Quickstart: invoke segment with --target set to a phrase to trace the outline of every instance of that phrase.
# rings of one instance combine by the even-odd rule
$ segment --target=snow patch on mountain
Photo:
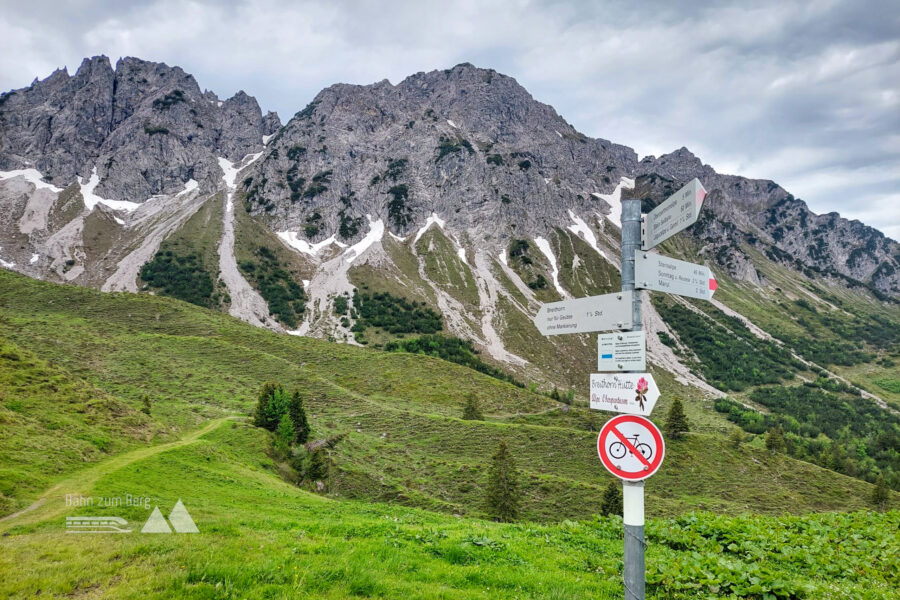
[[[564,297],[568,297],[569,295],[562,287],[559,282],[558,276],[559,274],[557,262],[549,242],[545,238],[538,236],[534,241],[537,246],[547,258],[551,265],[552,272],[551,273],[554,286],[557,291]]]
[[[435,213],[431,213],[433,214],[427,218],[424,226],[419,229],[413,241],[413,245],[415,245],[428,229],[432,224],[437,224],[439,228],[444,229],[446,222],[442,219]]]
[[[598,253],[605,258],[604,252],[599,249],[597,239],[594,233],[584,220],[577,216],[573,211],[569,210],[568,214],[575,224],[568,226],[568,229],[577,235],[579,235]]]
[[[290,247],[304,254],[315,256],[323,249],[333,244],[343,248],[347,246],[337,241],[336,236],[333,235],[322,241],[314,244],[300,237],[297,232],[285,231],[277,232],[277,236],[283,240]]]
[[[103,204],[115,210],[133,211],[140,207],[139,203],[127,201],[105,199],[96,194],[94,190],[100,182],[100,178],[97,173],[97,169],[95,166],[91,172],[91,176],[86,183],[82,177],[78,179],[79,184],[82,196],[85,206],[88,211],[92,211],[98,204]]]
[[[375,243],[381,241],[385,232],[385,226],[382,219],[375,221],[372,220],[371,216],[367,214],[366,217],[369,222],[369,231],[363,239],[352,246],[345,251],[344,255],[348,263],[359,257]]]
[[[20,169],[9,171],[0,171],[0,180],[9,179],[16,177],[22,177],[27,181],[32,184],[38,189],[46,189],[58,194],[64,190],[42,180],[43,176],[37,169],[31,168],[27,169]]]
[[[464,248],[460,246],[457,251],[457,254],[460,259],[464,264],[468,265],[467,257],[466,256],[466,252]]]
[[[592,193],[591,195],[607,202],[612,209],[607,217],[615,224],[621,228],[621,194],[623,189],[633,189],[635,184],[634,180],[626,177],[621,177],[620,181],[617,185],[614,191],[610,194],[603,194],[596,192]]]
[[[16,266],[14,262],[9,262],[2,259],[0,259],[0,266],[7,269],[12,269]],[[2,251],[2,247],[0,247],[0,251]]]

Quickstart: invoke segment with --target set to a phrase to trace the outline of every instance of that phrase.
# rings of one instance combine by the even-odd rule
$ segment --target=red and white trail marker
[[[660,430],[648,419],[635,415],[619,415],[608,421],[600,431],[597,443],[598,454],[605,467],[615,476],[626,481],[641,481],[651,476],[659,469],[665,454],[665,445]]]

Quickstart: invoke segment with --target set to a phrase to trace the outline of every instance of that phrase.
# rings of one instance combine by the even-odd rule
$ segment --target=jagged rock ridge
[[[154,195],[180,192],[192,178],[203,191],[214,191],[221,177],[216,158],[222,156],[234,162],[262,148],[262,136],[273,134],[281,125],[276,113],[262,115],[256,100],[242,92],[222,102],[213,92],[202,92],[194,78],[179,68],[129,57],[118,60],[114,71],[105,55],[84,60],[73,77],[63,68],[28,87],[0,95],[0,172],[35,167],[46,180],[63,189],[79,177],[88,182],[95,170],[100,182],[95,191],[104,198],[141,203]]]

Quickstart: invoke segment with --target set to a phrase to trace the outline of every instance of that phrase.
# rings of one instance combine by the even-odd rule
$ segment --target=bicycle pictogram
[[[631,449],[623,441],[617,440],[610,444],[608,448],[608,452],[611,457],[617,459],[623,458],[626,454],[633,454],[632,449],[637,450],[643,457],[647,461],[651,460],[653,453],[651,446],[645,443],[638,441],[640,434],[636,434],[626,439],[630,442]]]

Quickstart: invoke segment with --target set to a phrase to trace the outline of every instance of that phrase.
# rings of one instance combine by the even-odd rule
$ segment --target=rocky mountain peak
[[[179,192],[192,178],[208,191],[216,188],[222,175],[216,158],[222,156],[233,162],[263,148],[262,136],[272,134],[281,124],[275,112],[263,116],[257,101],[242,91],[224,103],[202,92],[194,77],[180,68],[130,57],[119,58],[114,71],[106,55],[84,59],[73,77],[63,68],[27,87],[0,95],[0,171],[34,166],[49,181],[63,187],[80,179],[85,182],[95,174],[100,180],[94,191],[102,197],[139,203],[156,194]]]

